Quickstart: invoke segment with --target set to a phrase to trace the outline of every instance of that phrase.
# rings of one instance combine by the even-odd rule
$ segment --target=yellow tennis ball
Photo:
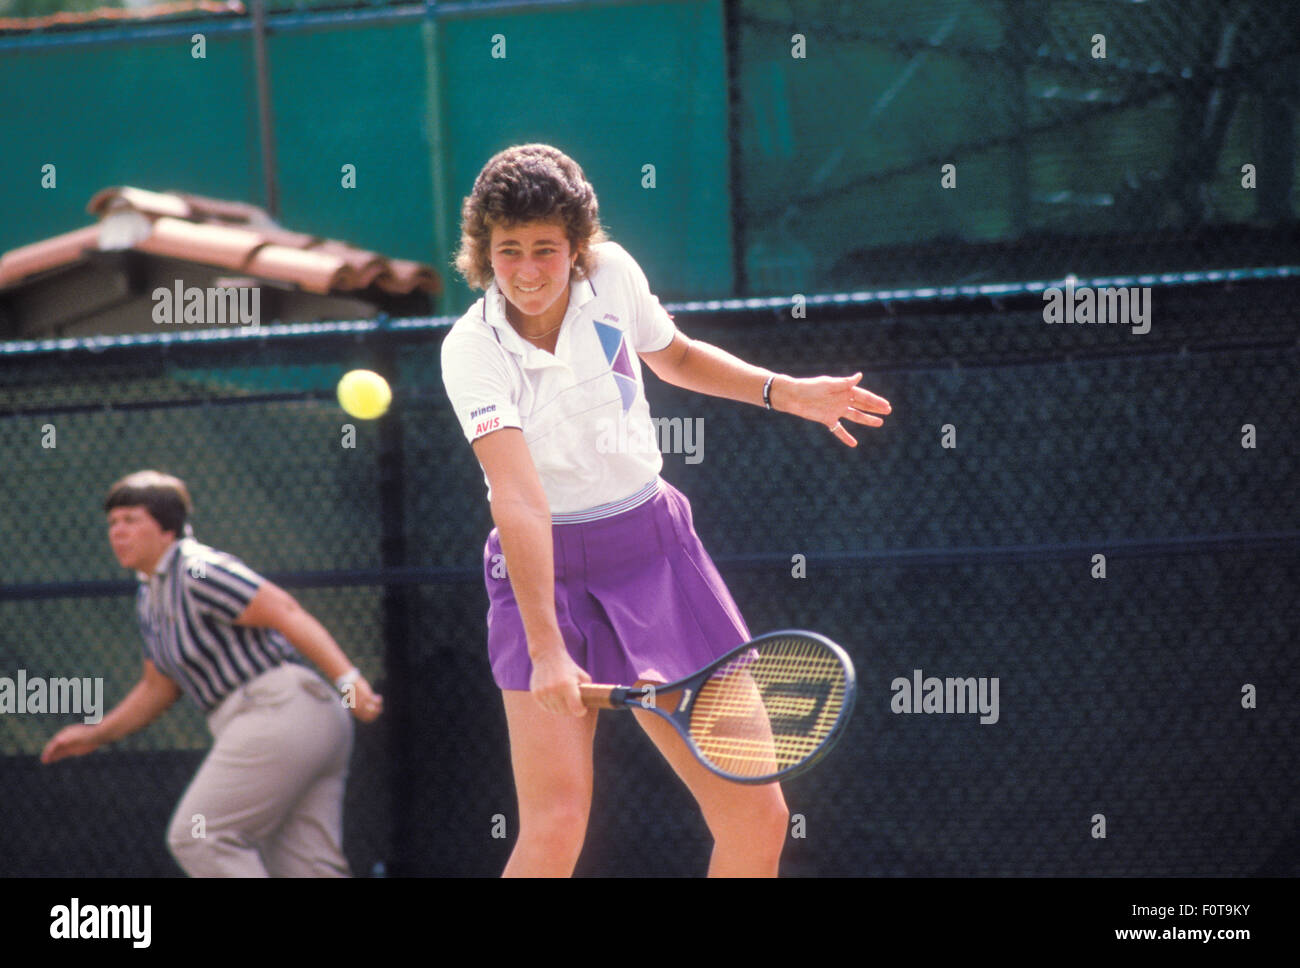
[[[367,370],[352,370],[344,375],[338,383],[337,394],[340,405],[350,415],[360,419],[374,419],[383,415],[391,404],[392,393],[387,381],[380,374]]]

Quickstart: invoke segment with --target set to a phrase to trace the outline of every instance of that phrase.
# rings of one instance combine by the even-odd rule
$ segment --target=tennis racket
[[[581,701],[589,708],[642,709],[655,713],[672,724],[704,766],[725,779],[746,784],[762,784],[797,775],[821,759],[839,738],[851,712],[855,693],[855,674],[851,660],[844,650],[823,636],[808,631],[789,630],[770,633],[743,644],[689,677],[668,684],[640,687],[580,684]]]

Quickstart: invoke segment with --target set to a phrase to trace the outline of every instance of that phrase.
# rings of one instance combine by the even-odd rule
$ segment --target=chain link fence
[[[933,0],[903,5],[880,0],[741,0],[729,5],[737,274],[742,292],[777,294],[882,286],[964,283],[1236,266],[1296,265],[1296,118],[1300,95],[1300,24],[1289,4],[1244,0],[1153,0],[1143,3],[1081,0]]]
[[[651,406],[667,433],[664,475],[692,499],[696,524],[754,630],[811,627],[844,644],[857,664],[861,694],[846,736],[822,765],[785,786],[795,820],[782,869],[804,875],[1295,875],[1299,710],[1287,691],[1295,676],[1297,557],[1297,282],[1285,274],[1152,280],[1150,327],[1046,325],[1042,293],[1031,288],[867,294],[811,303],[801,320],[786,306],[673,306],[680,329],[794,376],[866,370],[865,385],[892,400],[894,415],[849,451],[819,427],[761,409],[687,394],[648,378]],[[262,330],[254,336],[6,346],[0,364],[0,676],[102,676],[106,707],[121,699],[140,672],[131,582],[108,551],[101,505],[107,485],[126,472],[152,466],[186,478],[196,501],[196,534],[291,589],[334,634],[388,699],[385,718],[360,728],[346,804],[345,846],[356,874],[498,874],[518,830],[503,711],[486,662],[481,552],[490,523],[480,472],[444,397],[439,369],[440,320]],[[157,724],[96,754],[44,768],[38,750],[68,716],[0,713],[0,771],[6,791],[0,850],[5,875],[179,875],[163,844],[166,821],[209,743],[201,716],[180,704]],[[606,714],[597,735],[596,799],[580,873],[702,874],[709,835],[687,794],[629,718]],[[997,715],[905,714],[894,709],[912,676],[997,681]],[[332,398],[338,376],[357,365],[387,373],[397,394],[391,415],[372,423],[348,420]]]

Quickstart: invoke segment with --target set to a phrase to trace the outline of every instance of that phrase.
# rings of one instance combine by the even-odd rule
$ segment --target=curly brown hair
[[[543,144],[526,144],[508,148],[491,157],[478,176],[470,195],[463,200],[460,247],[454,265],[472,288],[485,290],[494,279],[489,250],[492,229],[497,226],[513,226],[532,221],[556,221],[562,224],[571,247],[577,255],[576,270],[585,277],[595,268],[591,246],[608,239],[600,224],[596,194],[577,162],[556,148]]]

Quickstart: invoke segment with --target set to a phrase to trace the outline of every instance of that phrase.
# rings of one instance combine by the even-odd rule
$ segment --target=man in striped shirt
[[[348,876],[348,865],[341,848],[343,796],[353,737],[349,712],[364,723],[376,719],[383,704],[324,627],[284,591],[245,566],[239,559],[194,541],[187,520],[193,506],[181,480],[155,471],[140,471],[113,484],[106,501],[110,544],[119,562],[139,575],[137,613],[144,641],[144,671],[138,684],[100,723],[67,726],[48,742],[40,758],[46,763],[90,752],[150,724],[184,693],[204,711],[215,742],[174,813],[166,839],[174,858],[190,876]],[[334,689],[301,662],[305,656],[334,684]]]

